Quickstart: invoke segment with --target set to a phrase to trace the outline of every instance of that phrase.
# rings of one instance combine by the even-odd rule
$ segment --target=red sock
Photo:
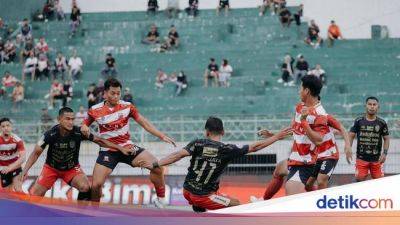
[[[159,187],[155,187],[155,189],[157,197],[164,198],[165,196],[165,186],[161,186]]]
[[[280,176],[276,176],[274,175],[272,180],[268,183],[266,190],[263,197],[265,201],[266,200],[271,199],[280,189],[282,186],[284,182],[284,178]]]

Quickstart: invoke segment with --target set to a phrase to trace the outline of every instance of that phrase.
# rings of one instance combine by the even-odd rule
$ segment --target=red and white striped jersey
[[[334,134],[334,130],[340,130],[340,123],[331,115],[327,115],[327,121],[329,128],[329,132],[323,136],[323,143],[320,145],[316,147],[316,151],[317,157],[318,160],[333,159],[339,160],[339,152]]]
[[[21,138],[14,134],[11,134],[9,138],[6,141],[3,136],[0,136],[0,166],[7,166],[18,160],[20,151],[25,151],[25,149],[24,144]]]
[[[88,112],[86,117],[83,123],[88,126],[96,121],[99,127],[99,136],[115,144],[122,146],[132,145],[134,143],[130,140],[129,123],[129,119],[132,118],[136,121],[139,117],[139,113],[135,106],[131,103],[120,100],[116,106],[112,108],[106,106],[105,102],[100,103],[91,107]],[[117,151],[118,150],[112,149],[101,148],[101,150]]]
[[[301,111],[304,106],[304,103],[299,103],[296,107],[296,111],[295,116],[292,123],[294,141],[292,146],[292,150],[288,162],[288,166],[301,165],[311,165],[315,164],[317,157],[315,144],[311,141],[304,131],[301,121]],[[313,131],[320,133],[324,138],[329,136],[324,136],[330,132],[330,128],[328,127],[328,123],[327,114],[321,103],[319,103],[310,109],[309,107],[309,111],[306,120]],[[324,143],[321,144],[324,145]]]

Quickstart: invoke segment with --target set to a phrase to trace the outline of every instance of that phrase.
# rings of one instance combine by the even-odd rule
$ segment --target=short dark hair
[[[106,80],[104,84],[104,87],[106,91],[110,89],[110,87],[120,87],[122,90],[122,84],[117,79],[113,78],[110,78]]]
[[[365,101],[366,103],[370,100],[374,100],[378,102],[379,104],[379,102],[378,98],[373,96],[369,96],[368,99],[367,97]]]
[[[59,116],[61,116],[65,114],[66,113],[73,113],[74,112],[73,109],[72,109],[69,107],[64,107],[60,109],[58,113]]]
[[[209,58],[211,59],[209,60],[214,62],[215,60],[215,58]]]
[[[310,90],[310,94],[315,97],[318,97],[323,86],[321,81],[320,78],[317,77],[313,75],[306,75],[301,79],[302,83],[302,87]]]
[[[222,120],[216,117],[209,117],[206,122],[205,127],[206,130],[212,133],[217,134],[222,134],[223,130],[224,132],[223,124]]]
[[[11,120],[9,118],[5,117],[4,117],[0,119],[0,125],[4,122],[10,122],[11,124]]]

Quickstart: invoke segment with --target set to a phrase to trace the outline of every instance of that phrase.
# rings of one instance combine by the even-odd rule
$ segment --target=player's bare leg
[[[102,194],[102,188],[104,184],[107,177],[112,173],[112,169],[109,168],[104,166],[97,163],[96,163],[94,168],[92,181],[91,194],[91,200],[95,202],[100,202],[100,201]]]
[[[76,188],[79,192],[78,196],[78,200],[90,200],[91,196],[90,188],[90,184],[88,179],[86,175],[84,174],[77,174],[71,181],[71,186]]]
[[[307,181],[306,186],[305,184],[305,189],[307,192],[315,190],[314,189],[314,184],[316,180],[317,182],[317,178],[313,177],[310,177]]]
[[[34,196],[44,196],[48,190],[49,189],[41,185],[36,182],[35,182],[29,193]]]
[[[285,187],[286,191],[286,195],[292,195],[300,193],[303,193],[305,191],[305,187],[304,184],[298,181],[294,181],[290,180],[288,182],[287,180]]]
[[[277,164],[275,169],[273,173],[273,177],[271,181],[268,184],[265,192],[263,197],[265,201],[266,200],[271,199],[280,189],[282,186],[284,182],[285,178],[288,174],[287,164],[287,160],[282,160]]]
[[[146,169],[150,169],[150,180],[153,184],[155,188],[157,196],[159,200],[164,201],[165,195],[165,183],[163,169],[159,167],[157,168],[148,168]],[[137,156],[136,156],[134,160],[132,161],[132,165],[135,167],[140,167],[142,164],[142,162],[148,162],[150,163],[146,163],[150,165],[157,160],[151,153],[147,151],[144,151]]]
[[[329,176],[325,174],[318,174],[317,183],[318,181],[318,190],[328,188],[329,180]]]

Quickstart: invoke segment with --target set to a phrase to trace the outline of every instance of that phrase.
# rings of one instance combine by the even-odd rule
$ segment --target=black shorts
[[[131,155],[124,155],[122,152],[118,151],[100,151],[97,159],[96,162],[97,163],[113,170],[117,165],[119,162],[124,163],[129,165],[132,166],[132,161],[141,153],[146,149],[136,146],[137,148],[135,154]]]
[[[13,178],[19,175],[22,171],[22,170],[23,169],[19,168],[6,174],[1,174],[1,184],[3,188],[4,188],[12,184],[13,180]]]
[[[317,178],[318,176],[318,174],[324,174],[330,176],[331,176],[337,164],[338,160],[334,159],[327,159],[323,160],[317,160],[316,165],[315,163],[314,170],[312,176],[313,177]]]
[[[229,8],[229,1],[220,1],[220,5],[219,3],[220,7],[221,8],[225,8],[227,5]]]
[[[314,167],[314,165],[306,165],[302,166],[290,166],[289,169],[289,173],[287,179],[287,181],[291,180],[292,181],[297,181],[303,183],[304,185],[306,184],[308,179],[312,176]]]

